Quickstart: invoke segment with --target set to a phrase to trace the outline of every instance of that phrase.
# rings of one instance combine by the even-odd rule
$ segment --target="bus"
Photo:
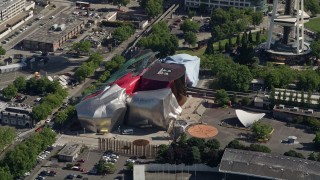
[[[76,4],[76,6],[77,8],[86,9],[90,8],[90,3],[88,2],[77,1]]]

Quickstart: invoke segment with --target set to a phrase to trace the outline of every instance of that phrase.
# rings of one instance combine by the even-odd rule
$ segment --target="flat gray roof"
[[[80,151],[80,150],[82,146],[82,144],[74,143],[70,143],[66,145],[58,154],[58,155],[67,156],[73,156]]]
[[[320,112],[314,109],[310,109],[313,111],[313,113],[311,113],[308,111],[309,109],[302,108],[300,107],[296,107],[299,109],[295,110],[294,109],[295,107],[290,106],[292,107],[284,106],[283,110],[281,107],[280,109],[280,105],[275,105],[273,109],[273,111],[285,112],[291,114],[300,115],[304,116],[320,118]]]
[[[46,43],[53,43],[58,42],[61,38],[62,37],[69,33],[75,27],[79,25],[83,22],[85,21],[85,19],[80,17],[65,13],[61,13],[58,17],[56,17],[52,20],[50,20],[36,31],[25,39],[25,40],[41,42]],[[51,29],[54,24],[59,24],[57,25],[65,24],[65,29],[62,31],[55,31],[51,30]]]
[[[287,179],[291,180],[312,179],[320,179],[320,162],[297,158],[274,154],[257,152],[234,149],[227,148],[225,150],[220,164],[219,171],[220,172],[245,175],[259,177],[271,179]]]

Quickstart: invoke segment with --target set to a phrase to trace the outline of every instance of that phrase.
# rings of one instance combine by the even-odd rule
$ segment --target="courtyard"
[[[290,150],[294,150],[301,153],[306,157],[314,151],[313,145],[313,141],[315,134],[307,132],[305,129],[300,129],[293,127],[287,125],[286,123],[272,118],[272,115],[268,114],[259,121],[263,123],[269,124],[275,129],[269,141],[265,143],[260,144],[269,147],[272,151],[272,153],[277,153],[282,154]],[[250,138],[251,131],[234,128],[230,128],[226,127],[220,125],[222,120],[234,121],[238,121],[235,113],[235,109],[231,108],[208,108],[202,116],[201,119],[202,123],[207,123],[217,128],[218,129],[218,133],[214,138],[220,141],[222,149],[231,141],[237,139],[242,143],[246,145],[250,145],[252,143],[258,143]],[[281,143],[281,141],[288,138],[288,136],[296,136],[299,143],[293,144],[285,144]]]

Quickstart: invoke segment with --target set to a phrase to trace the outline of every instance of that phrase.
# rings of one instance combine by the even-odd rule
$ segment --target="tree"
[[[224,105],[228,105],[229,101],[230,101],[229,97],[227,93],[224,89],[221,89],[216,91],[215,99],[217,103],[218,104],[224,106]]]
[[[71,47],[71,49],[75,50],[76,52],[77,50],[77,54],[81,54],[81,52],[88,54],[90,51],[90,47],[91,49],[92,45],[90,41],[82,41],[74,43],[73,43]]]
[[[290,150],[286,152],[283,154],[286,156],[294,157],[301,158],[305,159],[304,158],[306,157],[302,156],[304,155],[293,150]]]
[[[1,179],[5,180],[9,180],[14,179],[14,178],[10,172],[9,168],[7,167],[0,167],[0,175]]]
[[[249,148],[251,151],[262,152],[267,153],[271,153],[271,149],[265,146],[257,144],[251,144],[249,147]]]
[[[256,44],[260,44],[261,42],[261,38],[260,33],[262,32],[258,31],[256,34],[255,44],[256,42]]]
[[[232,99],[232,103],[237,104],[239,103],[239,101],[236,93],[234,93]]]
[[[180,29],[185,33],[190,31],[196,33],[198,32],[200,28],[200,24],[194,21],[192,21],[188,19],[186,20],[180,25]]]
[[[188,18],[190,19],[194,17],[195,15],[196,17],[196,12],[194,11],[189,10],[188,13]]]
[[[282,96],[282,98],[283,102],[287,102],[286,101],[287,96],[286,95],[287,93],[286,88]]]
[[[97,165],[95,166],[97,170],[98,175],[99,174],[102,174],[106,172],[106,165],[104,161],[105,160],[101,160],[97,163],[99,164],[95,164]]]
[[[227,148],[238,149],[246,149],[245,145],[241,144],[238,140],[234,140],[230,142],[227,146]]]
[[[46,104],[41,104],[37,106],[34,106],[32,110],[32,114],[33,118],[37,121],[43,120],[44,119],[48,117],[46,116],[48,116],[52,109],[50,109],[50,107]]]
[[[211,37],[207,42],[207,46],[205,52],[205,54],[210,55],[214,54],[213,41],[213,40]]]
[[[241,101],[241,103],[243,106],[247,106],[251,104],[251,102],[249,98],[250,97],[243,97]]]
[[[221,41],[219,41],[218,46],[219,53],[220,51],[221,53],[224,49],[222,45]]]
[[[156,158],[156,161],[160,163],[166,163],[168,160],[168,151],[169,147],[170,146],[166,145],[163,144],[159,146]]]
[[[119,6],[119,10],[121,6],[128,6],[126,5],[130,3],[130,0],[114,0],[114,4],[115,4]]]
[[[249,43],[253,43],[253,39],[251,30],[250,29],[248,36],[248,41]]]
[[[262,12],[257,11],[253,13],[252,14],[252,23],[254,26],[255,29],[257,25],[261,24],[263,20],[263,16]]]
[[[106,163],[105,167],[106,169],[105,168],[106,173],[111,174],[115,173],[116,169],[116,166],[112,163]]]
[[[320,10],[319,1],[315,0],[308,0],[304,2],[304,6],[306,10],[311,12],[312,16],[316,16],[316,14],[320,13]]]
[[[241,44],[242,46],[246,46],[248,41],[247,34],[248,33],[244,32],[241,38]]]
[[[2,90],[2,94],[5,99],[10,100],[17,95],[17,91],[18,91],[16,87],[12,84],[9,84],[7,87]]]
[[[0,140],[1,138],[0,145],[0,151],[2,151],[5,147],[13,142],[16,136],[16,132],[14,128],[12,127],[2,126],[4,127],[0,127]]]
[[[281,101],[281,91],[278,91],[278,93],[277,102],[280,103]]]
[[[212,149],[219,149],[220,147],[220,142],[216,139],[209,139],[211,140],[207,140],[205,143],[205,147]]]
[[[24,77],[20,76],[18,78],[17,77],[13,83],[15,87],[16,87],[19,92],[23,92],[26,88],[26,81]]]
[[[163,1],[161,0],[147,0],[145,7],[145,11],[148,16],[152,18],[154,18],[163,12]]]
[[[273,129],[271,125],[267,124],[264,124],[260,122],[254,122],[251,128],[251,130],[255,139],[259,140],[260,139],[264,140],[269,138],[269,136]]]
[[[232,38],[230,36],[228,39],[228,43],[231,49],[233,47]]]
[[[229,43],[227,41],[225,44],[225,48],[224,49],[229,52],[231,48],[230,47]]]
[[[6,50],[1,46],[0,47],[0,55],[5,55],[6,54]]]
[[[125,25],[121,26],[115,29],[115,30],[112,34],[114,39],[118,40],[118,41],[122,42],[126,40],[134,33],[134,29],[130,26],[128,25]]]
[[[241,42],[240,39],[240,35],[238,33],[236,40],[236,44],[239,46]]]
[[[61,125],[62,128],[62,125],[66,122],[68,118],[68,113],[67,115],[66,111],[59,111],[56,116],[55,119],[55,123],[57,123]]]
[[[319,158],[319,154],[314,152],[313,151],[310,155],[309,153],[308,160],[316,161],[319,161],[318,156]]]
[[[189,31],[185,33],[184,38],[186,43],[194,47],[196,45],[197,41],[197,37],[195,33],[190,31]]]
[[[201,154],[199,148],[196,146],[192,146],[192,160],[193,160],[192,164],[196,163],[200,163],[201,161]]]
[[[272,87],[270,96],[270,100],[271,104],[275,104],[275,89],[276,88]]]
[[[313,138],[314,145],[316,149],[320,149],[320,132],[318,132],[320,131],[316,132],[316,135],[314,139]]]
[[[289,101],[289,105],[293,105],[293,92],[291,91],[290,93],[288,103]]]
[[[187,142],[188,146],[192,147],[195,146],[201,148],[199,149],[203,149],[205,142],[205,140],[200,138],[192,137],[188,139]]]
[[[310,107],[312,103],[311,100],[312,93],[309,89],[307,99],[307,107]]]
[[[173,55],[175,52],[178,46],[178,38],[174,35],[170,34],[170,30],[168,27],[166,22],[162,21],[152,26],[151,33],[146,37],[141,38],[141,39],[138,44],[139,47],[149,48],[153,50],[153,51],[157,51],[159,52],[158,57],[163,58],[161,57],[166,57],[169,55]]]
[[[318,59],[320,58],[320,40],[315,40],[313,41],[312,41],[310,45],[311,51],[311,55],[312,55]]]
[[[295,93],[294,104],[298,104],[298,93],[297,92]]]
[[[130,162],[126,164],[126,169],[129,171],[133,171],[133,169],[134,163]]]

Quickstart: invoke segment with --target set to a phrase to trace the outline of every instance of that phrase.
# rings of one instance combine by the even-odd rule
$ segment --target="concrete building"
[[[22,12],[25,7],[25,0],[1,0],[0,3],[0,19],[1,23],[15,16],[21,12]]]
[[[58,154],[58,159],[61,161],[73,162],[78,156],[82,147],[82,144],[70,143],[71,144],[67,144]]]
[[[8,125],[17,126],[30,128],[34,126],[35,122],[31,117],[32,109],[20,107],[8,107],[6,108],[0,112],[0,123],[6,125]]]
[[[24,50],[42,51],[47,52],[54,52],[64,44],[67,40],[80,33],[80,32],[84,27],[86,20],[75,16],[71,16],[67,14],[62,14],[51,22],[46,24],[41,27],[31,35],[24,39],[22,43]]]
[[[225,150],[219,166],[219,172],[228,174],[243,175],[247,176],[247,178],[241,178],[244,179],[248,179],[251,177],[266,179],[288,179],[293,180],[316,179],[320,179],[320,163],[316,161],[313,161],[294,157],[290,157],[282,155],[277,154],[257,152],[226,148]]]
[[[280,120],[287,121],[289,122],[294,120],[296,118],[300,118],[298,117],[305,119],[311,117],[315,118],[320,119],[320,112],[312,109],[305,109],[298,107],[290,107],[286,106],[279,104],[281,105],[275,105],[273,109],[273,117]]]
[[[255,1],[251,0],[185,0],[184,3],[186,8],[198,8],[201,6],[206,7],[207,9],[211,11],[214,8],[227,8],[231,7],[240,8],[252,8],[258,11],[262,11],[265,12],[267,11],[266,0],[259,0]]]

